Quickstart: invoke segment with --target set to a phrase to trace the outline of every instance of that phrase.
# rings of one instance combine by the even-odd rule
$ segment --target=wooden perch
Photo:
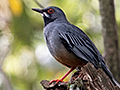
[[[82,67],[80,71],[76,71],[72,76],[69,82],[67,83],[63,82],[59,82],[56,86],[54,82],[50,85],[49,86],[49,81],[45,80],[43,80],[40,82],[42,86],[43,86],[45,90],[120,90],[120,87],[119,89],[116,85],[115,87],[114,85],[109,78],[104,72],[102,69],[98,69],[97,71],[91,63],[89,63],[85,65],[83,69]]]

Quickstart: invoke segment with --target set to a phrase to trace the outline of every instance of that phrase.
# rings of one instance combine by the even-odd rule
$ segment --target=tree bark
[[[51,82],[53,83],[49,85],[49,81],[45,80],[43,80],[40,82],[42,86],[43,86],[45,90],[120,90],[120,88],[114,85],[109,78],[104,72],[102,69],[98,69],[97,71],[91,63],[89,63],[85,65],[84,68],[81,68],[81,71],[78,71],[73,74],[69,82],[65,83],[66,82],[59,82],[56,86],[55,82]]]
[[[118,37],[119,39],[118,34],[118,28],[115,17],[115,13],[114,0],[99,0],[100,14],[101,14],[102,22],[103,37],[104,39],[104,55],[105,55],[104,57],[107,63],[109,68],[113,74],[113,76],[118,80],[116,81],[120,82],[120,66],[119,51],[119,42]]]

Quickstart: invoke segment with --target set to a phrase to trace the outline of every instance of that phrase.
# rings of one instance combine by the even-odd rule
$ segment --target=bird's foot
[[[54,84],[59,84],[57,83],[62,82],[64,81],[61,79],[54,79],[56,80],[52,80],[48,83],[51,84],[54,82],[56,83]],[[65,83],[67,83],[66,81]]]

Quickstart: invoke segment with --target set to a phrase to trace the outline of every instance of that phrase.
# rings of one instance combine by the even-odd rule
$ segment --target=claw
[[[58,84],[59,82],[63,82],[64,78],[68,76],[70,73],[71,72],[76,68],[74,67],[73,67],[60,79],[58,79],[50,81],[49,84],[53,83],[51,82],[57,82],[54,84]],[[66,81],[65,83],[67,83]]]

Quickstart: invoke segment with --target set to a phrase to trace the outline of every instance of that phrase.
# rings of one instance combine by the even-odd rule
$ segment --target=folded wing
[[[66,32],[62,33],[63,32],[59,33],[59,38],[60,36],[61,41],[67,50],[72,53],[76,55],[81,60],[85,63],[89,62],[93,64],[97,69],[101,61],[100,60],[100,58],[102,58],[101,55],[98,51],[97,49],[90,39],[83,34],[75,34],[70,32]],[[101,59],[102,60],[104,59]],[[103,62],[104,64],[104,61]]]

